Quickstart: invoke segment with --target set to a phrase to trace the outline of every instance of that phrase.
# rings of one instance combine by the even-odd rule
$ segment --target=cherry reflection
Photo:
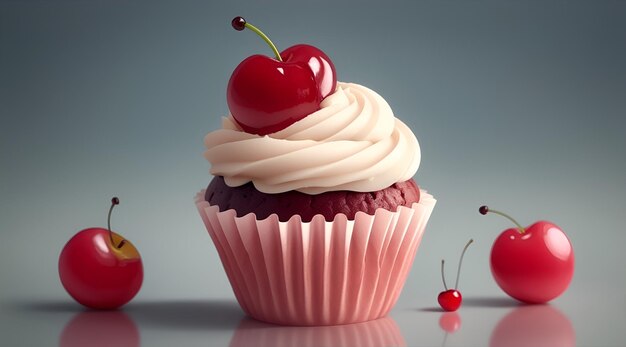
[[[523,347],[527,346],[540,347],[566,347],[575,346],[576,342],[574,329],[569,319],[562,313],[551,305],[524,305],[514,309],[499,321],[492,333],[490,339],[490,347],[497,347],[501,346],[514,347]]]
[[[275,325],[264,323],[248,318],[242,320],[236,330],[230,342],[230,347],[254,346],[259,347],[285,347],[289,346],[308,347],[322,347],[326,346],[347,347],[353,347],[406,346],[406,343],[395,321],[388,316],[380,319],[361,323],[332,326],[298,326],[292,327]]]
[[[85,311],[74,316],[65,326],[60,336],[59,347],[82,347],[86,346],[95,347],[105,346],[136,347],[140,347],[140,336],[138,328],[132,319],[127,315],[120,311]]]
[[[439,327],[447,333],[453,333],[460,329],[461,325],[461,320],[460,315],[456,312],[446,312],[441,315],[439,321]]]
[[[443,338],[441,346],[445,346],[448,338],[448,335],[454,333],[460,329],[461,325],[461,319],[460,315],[456,312],[445,312],[440,315],[439,321],[439,325],[442,330],[446,332]]]

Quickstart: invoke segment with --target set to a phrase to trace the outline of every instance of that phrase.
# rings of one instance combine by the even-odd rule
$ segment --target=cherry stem
[[[491,209],[486,206],[481,206],[479,210],[481,214],[485,215],[485,214],[490,212],[493,213],[500,215],[508,219],[516,225],[520,234],[524,234],[526,232],[525,228],[520,225],[517,221],[510,216],[500,211]]]
[[[115,197],[111,199],[111,205],[108,214],[107,223],[111,244],[118,249],[122,247],[126,242],[126,240],[122,239],[122,240],[116,247],[113,237],[113,233],[111,229],[110,223],[112,211],[114,207],[115,206],[119,204],[119,198]]]
[[[441,345],[443,347],[447,344],[446,343],[448,336],[448,332],[446,331],[444,335],[443,341]]]
[[[267,35],[266,35],[259,29],[253,25],[247,22],[245,22],[245,28],[251,30],[261,37],[269,46],[272,50],[275,55],[277,60],[282,62],[283,61],[281,57],[279,52],[276,47]]]
[[[443,258],[441,261],[441,274],[444,287],[444,288],[447,292],[448,288],[445,280],[444,271],[444,267],[445,261]]]
[[[459,262],[457,271],[457,275],[455,283],[455,289],[459,290],[458,289],[458,286],[460,274],[461,267],[464,255],[468,247],[473,243],[473,239],[470,239],[467,243],[463,249]]]

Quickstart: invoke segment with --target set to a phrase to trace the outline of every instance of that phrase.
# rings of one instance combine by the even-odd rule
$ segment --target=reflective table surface
[[[458,312],[444,312],[433,306],[400,306],[395,308],[389,316],[369,322],[337,326],[319,327],[289,327],[266,324],[245,316],[233,300],[171,300],[137,301],[118,311],[95,311],[85,310],[69,300],[24,300],[2,305],[1,317],[3,345],[16,346],[218,346],[409,346],[621,346],[626,338],[623,293],[618,304],[610,296],[594,295],[592,300],[576,300],[576,296],[584,293],[568,293],[567,296],[547,305],[522,305],[504,296],[482,297],[468,296]]]

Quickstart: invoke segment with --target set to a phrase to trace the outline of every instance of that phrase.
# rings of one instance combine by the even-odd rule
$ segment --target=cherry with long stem
[[[460,306],[462,302],[462,297],[461,293],[457,290],[459,281],[461,267],[464,255],[469,246],[469,245],[473,243],[473,239],[470,239],[464,247],[460,257],[458,266],[456,279],[455,284],[455,288],[451,289],[448,289],[445,279],[444,269],[445,265],[445,260],[442,259],[441,266],[441,275],[445,290],[438,295],[438,301],[441,307],[446,311],[456,311]]]
[[[507,214],[504,213],[500,211],[491,209],[488,206],[484,205],[479,208],[479,213],[483,215],[485,215],[488,213],[492,213],[497,214],[504,217],[508,219],[516,225],[520,234],[524,234],[526,232],[525,228],[520,225],[517,221]]]
[[[282,62],[283,61],[278,50],[271,40],[270,40],[268,36],[264,34],[261,30],[246,21],[243,17],[238,16],[233,19],[231,23],[233,28],[238,31],[242,31],[246,28],[254,32],[262,38],[266,42],[273,52],[277,60]]]
[[[118,249],[120,249],[126,242],[126,240],[122,239],[118,245],[115,245],[113,234],[110,224],[111,216],[113,208],[120,203],[118,197],[113,197],[111,200],[111,205],[108,214],[107,223],[111,244]]]

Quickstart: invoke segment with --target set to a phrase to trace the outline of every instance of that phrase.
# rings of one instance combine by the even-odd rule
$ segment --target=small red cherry
[[[458,290],[454,289],[450,289],[440,293],[438,296],[438,301],[441,307],[446,311],[456,311],[460,306],[462,302],[462,295]]]
[[[90,228],[80,231],[69,240],[60,254],[58,267],[61,283],[71,297],[84,306],[97,309],[115,309],[125,304],[135,296],[141,287],[143,276],[143,268],[140,254],[131,242],[111,230],[110,225],[110,218],[113,207],[119,204],[119,199],[115,197],[111,202],[108,217],[108,229],[100,228]]]
[[[441,266],[441,270],[442,280],[444,285],[445,291],[441,292],[438,296],[438,301],[441,307],[446,311],[456,311],[461,305],[462,301],[462,297],[461,293],[457,290],[461,266],[464,255],[469,245],[473,243],[473,239],[470,239],[463,249],[459,262],[457,273],[456,281],[454,289],[448,289],[446,283],[444,273],[444,266],[445,262],[442,258]]]

